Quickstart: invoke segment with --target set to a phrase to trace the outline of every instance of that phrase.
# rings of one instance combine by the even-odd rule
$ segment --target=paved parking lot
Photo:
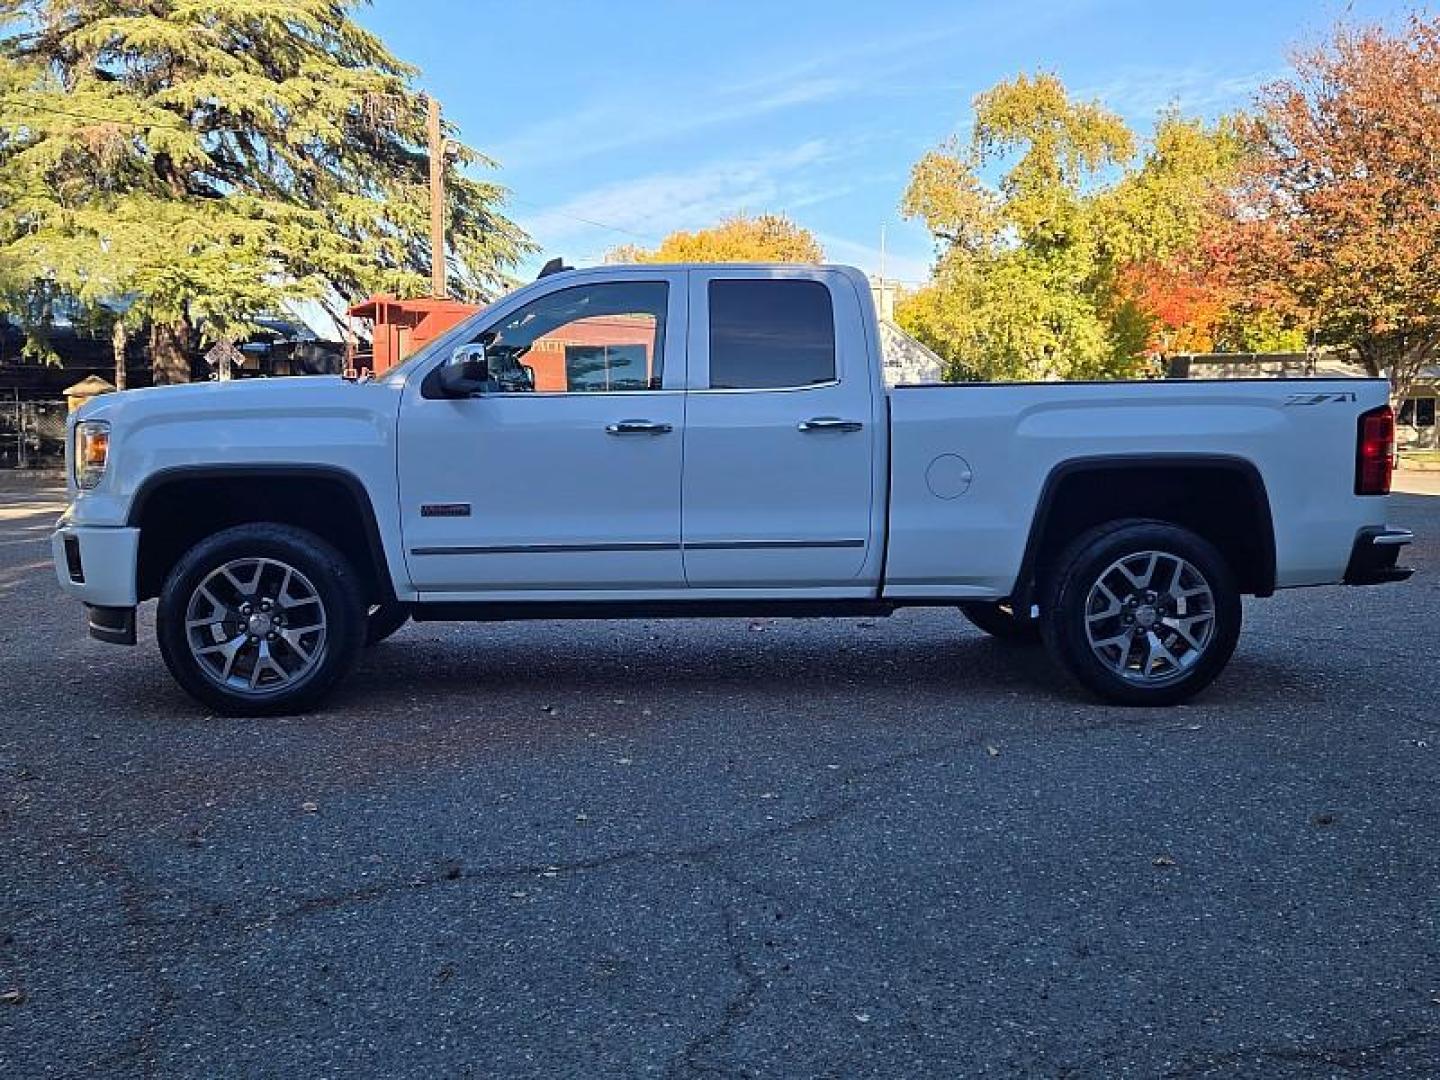
[[[889,620],[594,623],[410,627],[371,653],[330,710],[314,717],[260,722],[206,717],[170,684],[144,622],[140,649],[109,648],[84,637],[78,608],[57,596],[44,542],[59,496],[11,484],[0,509],[0,1075],[949,1076],[1437,1076],[1440,1053],[1440,576],[1374,590],[1309,590],[1249,604],[1242,645],[1225,677],[1192,707],[1123,712],[1091,705],[1056,678],[1039,652],[990,642],[949,612],[907,612]],[[1392,517],[1422,536],[1414,561],[1440,566],[1440,496],[1397,496]]]

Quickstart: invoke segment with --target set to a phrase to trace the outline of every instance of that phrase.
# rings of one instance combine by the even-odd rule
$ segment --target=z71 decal
[[[1355,402],[1357,398],[1355,392],[1325,392],[1323,393],[1297,394],[1288,395],[1282,405],[1287,406],[1316,405],[1330,403],[1334,404]]]

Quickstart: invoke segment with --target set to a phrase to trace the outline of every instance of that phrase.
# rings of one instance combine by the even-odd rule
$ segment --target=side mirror
[[[440,389],[448,397],[464,398],[485,390],[491,380],[485,346],[481,344],[469,344],[458,347],[452,352],[450,360],[438,369]]]

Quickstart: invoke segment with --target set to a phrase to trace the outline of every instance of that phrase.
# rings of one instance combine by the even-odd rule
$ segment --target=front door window
[[[668,287],[664,282],[615,282],[560,289],[520,309],[479,336],[486,349],[495,392],[579,393],[657,390],[662,388],[665,323]]]

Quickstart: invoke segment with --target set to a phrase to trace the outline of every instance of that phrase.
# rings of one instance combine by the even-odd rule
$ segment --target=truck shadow
[[[663,705],[668,711],[726,699],[744,707],[777,708],[795,705],[906,711],[917,707],[954,709],[1007,702],[1019,708],[1084,707],[1150,717],[1165,710],[1112,710],[1077,689],[1052,663],[1043,648],[998,642],[968,629],[951,613],[918,614],[887,620],[778,620],[747,624],[743,619],[696,623],[539,623],[484,627],[409,627],[390,642],[369,651],[339,693],[332,711],[358,707],[384,710],[388,704],[428,699],[439,707],[460,698],[469,708],[534,702],[572,711],[615,701]],[[1280,685],[1289,702],[1305,697],[1306,678],[1294,668],[1242,653],[1200,702],[1239,706],[1272,702]]]

